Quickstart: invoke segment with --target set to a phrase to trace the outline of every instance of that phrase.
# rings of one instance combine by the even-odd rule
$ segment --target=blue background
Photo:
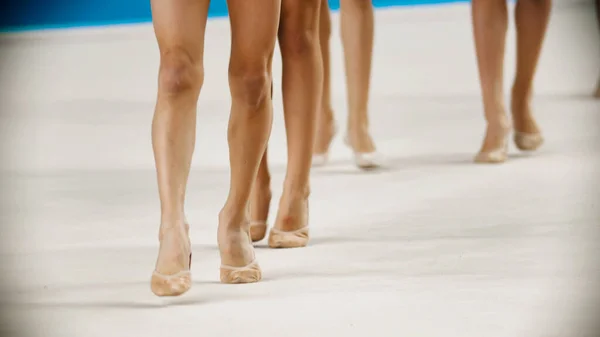
[[[147,22],[151,21],[150,0],[10,0],[0,12],[0,32],[14,31],[93,26]],[[464,2],[468,0],[373,0],[375,7],[426,5],[445,3]],[[209,16],[214,17],[227,16],[226,0],[211,0]],[[339,9],[339,0],[329,0],[332,9]]]

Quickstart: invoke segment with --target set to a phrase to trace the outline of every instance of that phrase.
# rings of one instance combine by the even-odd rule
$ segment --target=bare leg
[[[596,19],[598,22],[598,28],[600,28],[600,0],[596,0]],[[600,98],[600,78],[598,78],[598,87],[596,88],[596,92],[593,97]]]
[[[511,109],[515,132],[515,140],[518,147],[524,150],[533,150],[541,144],[540,131],[532,115],[530,102],[533,91],[533,82],[543,42],[547,28],[551,9],[551,0],[518,0],[515,13],[517,36],[517,64],[516,75],[512,90]],[[528,142],[535,139],[539,141]]]
[[[600,0],[596,0],[595,2],[596,14],[597,22],[599,29],[600,27]]]
[[[270,183],[271,178],[268,166],[268,147],[266,147],[260,162],[255,182],[253,186],[248,207],[248,215],[250,222],[250,229],[251,241],[256,242],[261,241],[266,236],[268,215],[269,217],[270,205],[272,196]],[[271,79],[271,91],[270,95],[272,101],[273,93],[273,84]],[[269,70],[271,67],[271,63],[269,63]]]
[[[505,40],[507,28],[507,6],[505,0],[472,0],[472,14],[473,28],[477,57],[485,118],[487,122],[486,136],[476,161],[483,162],[501,162],[506,159],[505,146],[507,132],[510,128],[503,101],[503,68],[505,48]]]
[[[595,2],[596,12],[596,16],[599,29],[600,27],[600,0],[596,0]]]
[[[371,72],[374,32],[374,12],[371,0],[341,0],[341,33],[344,50],[345,70],[347,80],[349,113],[348,118],[348,139],[354,151],[358,153],[371,153],[375,151],[375,146],[369,131],[368,104]]]
[[[319,38],[321,51],[321,55],[323,67],[323,87],[320,108],[317,114],[317,124],[315,142],[313,151],[315,155],[322,155],[327,153],[334,135],[334,118],[331,100],[331,89],[330,50],[331,24],[331,18],[329,6],[327,0],[321,0],[321,4],[319,16]]]
[[[269,239],[269,246],[276,248],[284,247],[288,248],[306,245],[308,237],[308,204],[310,172],[315,133],[317,111],[321,102],[323,72],[319,40],[319,20],[320,0],[283,0],[279,36],[283,65],[283,79],[282,83],[284,110],[288,150],[288,161],[283,193],[280,200],[277,218]],[[285,233],[300,230],[307,230],[298,237],[295,233]]]
[[[271,178],[268,166],[268,161],[267,156],[268,150],[266,149],[260,162],[256,180],[252,189],[249,205],[249,216],[251,227],[251,238],[253,242],[261,241],[266,235],[267,227],[267,223],[272,195],[270,185]]]
[[[232,39],[231,55],[229,69],[229,79],[232,102],[228,133],[231,174],[229,196],[219,216],[218,240],[221,256],[221,281],[227,283],[238,283],[257,282],[261,277],[260,270],[254,261],[255,257],[250,237],[246,211],[252,187],[256,178],[259,165],[266,148],[270,133],[272,120],[272,106],[270,97],[271,81],[271,73],[270,64],[276,39],[281,5],[279,0],[228,0]]]
[[[209,0],[152,0],[153,23],[160,51],[159,83],[156,107],[152,127],[152,140],[157,173],[161,206],[160,250],[156,265],[156,272],[152,279],[152,291],[159,296],[179,295],[191,287],[189,277],[181,279],[166,279],[160,275],[172,275],[189,270],[191,249],[187,233],[184,211],[185,192],[195,141],[197,102],[203,80],[203,60],[204,36]]]

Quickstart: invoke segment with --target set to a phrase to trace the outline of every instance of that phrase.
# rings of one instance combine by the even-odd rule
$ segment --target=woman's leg
[[[533,93],[533,82],[542,46],[547,28],[551,9],[551,0],[518,0],[516,5],[515,14],[517,37],[517,60],[516,75],[512,89],[511,108],[515,133],[515,143],[522,150],[536,150],[542,143],[542,138],[538,127],[533,117],[530,105],[531,97]]]
[[[596,15],[598,27],[600,28],[600,0],[595,0]]]
[[[229,79],[232,102],[228,132],[229,154],[231,171],[229,196],[219,216],[218,240],[221,256],[221,281],[227,283],[238,283],[257,282],[261,277],[261,272],[254,260],[254,250],[251,244],[246,211],[252,187],[256,178],[259,164],[266,148],[270,133],[272,120],[272,106],[270,97],[271,77],[270,61],[272,57],[277,34],[281,4],[279,0],[228,0],[229,13],[231,25],[232,43],[229,70]]]
[[[476,158],[477,162],[497,163],[506,160],[505,146],[507,133],[511,127],[506,114],[503,99],[503,68],[505,48],[505,42],[508,20],[506,0],[472,0],[472,19],[474,36],[485,117],[487,124],[486,136],[480,151]]]
[[[283,78],[282,83],[285,123],[286,127],[288,155],[287,171],[276,221],[269,238],[269,245],[275,248],[306,246],[308,238],[308,204],[310,172],[315,133],[317,112],[321,101],[323,73],[319,39],[319,20],[320,0],[283,0],[279,33],[279,37],[283,66]]]
[[[195,141],[197,101],[203,81],[203,60],[204,36],[209,0],[151,0],[154,28],[160,51],[160,63],[157,102],[152,127],[152,141],[158,180],[161,209],[160,246],[155,272],[152,278],[152,291],[158,296],[171,296],[178,295],[188,290],[191,285],[189,274],[191,252],[184,212],[185,193]],[[175,273],[182,277],[166,277]]]
[[[319,156],[325,155],[329,152],[329,147],[334,136],[334,131],[335,124],[331,100],[331,90],[330,49],[331,25],[331,18],[329,6],[327,0],[321,0],[321,5],[319,15],[319,38],[321,51],[321,55],[323,67],[323,83],[322,98],[320,104],[320,108],[317,113],[317,121],[316,134],[314,148],[315,159]],[[317,159],[314,164],[319,165],[316,161],[321,161]]]
[[[253,186],[249,203],[249,210],[250,230],[251,238],[253,242],[261,241],[266,235],[267,228],[268,224],[267,223],[272,195],[270,184],[271,178],[268,166],[268,150],[266,148],[261,160],[254,185]]]
[[[260,162],[255,182],[253,186],[248,206],[248,216],[250,223],[250,233],[252,242],[257,242],[262,240],[266,235],[268,225],[267,223],[269,214],[272,195],[270,185],[271,177],[268,166],[268,145],[264,152]],[[270,97],[272,101],[273,95],[273,84],[271,79]],[[267,67],[271,70],[271,61]]]
[[[600,27],[600,0],[596,0],[595,2],[596,12],[596,16],[599,29]],[[595,93],[595,97],[600,99],[600,77],[597,84],[597,88]]]
[[[374,35],[374,12],[371,0],[341,0],[341,31],[344,53],[345,69],[347,84],[349,114],[348,115],[348,140],[355,153],[370,153],[375,152],[375,145],[369,132],[368,106]]]

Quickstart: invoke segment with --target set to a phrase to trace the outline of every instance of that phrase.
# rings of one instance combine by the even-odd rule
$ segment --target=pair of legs
[[[151,0],[154,28],[160,51],[159,81],[156,107],[152,128],[152,137],[161,203],[160,247],[155,271],[152,277],[151,286],[154,293],[160,296],[178,295],[188,290],[191,285],[189,272],[191,261],[191,249],[184,209],[186,188],[195,141],[197,100],[203,83],[203,65],[204,37],[209,4],[209,0]],[[272,119],[272,107],[269,93],[271,85],[271,61],[277,35],[280,11],[280,0],[228,0],[231,28],[231,51],[229,69],[229,79],[232,102],[228,133],[231,173],[229,196],[219,216],[218,239],[222,265],[221,281],[231,283],[252,282],[260,279],[260,270],[254,262],[254,252],[249,237],[249,226],[245,217],[246,206],[257,171],[269,137]]]
[[[366,168],[377,165],[376,160],[369,160],[367,154],[374,154],[376,150],[375,145],[369,132],[368,106],[374,34],[374,12],[371,0],[340,0],[341,34],[343,45],[349,109],[348,117],[346,142],[352,149],[355,154],[358,165]],[[317,135],[315,139],[314,158],[314,165],[321,165],[325,163],[330,144],[336,131],[331,99],[331,85],[330,52],[329,44],[331,33],[331,22],[330,11],[327,0],[321,3],[319,32],[324,73],[323,88],[323,94],[318,117]]]
[[[284,76],[284,91],[286,95],[286,119],[291,164],[286,179],[284,216],[302,214],[294,213],[299,204],[305,203],[308,195],[308,179],[314,132],[314,111],[320,91],[321,73],[318,48],[312,48],[310,28],[316,25],[317,15],[312,15],[318,8],[319,0],[305,1],[283,0],[283,8],[280,0],[228,0],[232,42],[229,69],[229,80],[232,102],[228,132],[231,174],[229,196],[219,215],[218,242],[221,258],[221,281],[227,283],[245,283],[259,281],[261,272],[254,259],[247,211],[252,189],[262,191],[258,173],[261,160],[266,164],[266,149],[272,122],[272,86],[271,63],[278,30],[288,70]],[[194,148],[197,102],[203,81],[203,50],[209,0],[152,0],[153,21],[161,55],[158,96],[152,130],[152,134],[161,203],[160,250],[151,284],[153,292],[160,296],[173,296],[182,294],[190,288],[191,247],[188,235],[189,228],[184,211],[186,187]],[[286,217],[279,228],[286,230]],[[281,29],[279,21],[281,12],[284,20]],[[266,198],[259,193],[258,199]]]
[[[282,84],[284,113],[288,153],[287,170],[282,194],[274,226],[269,235],[269,246],[273,248],[292,248],[305,246],[308,241],[308,199],[310,191],[310,171],[316,123],[316,113],[320,103],[323,75],[318,33],[320,3],[327,0],[283,0],[279,31],[279,43],[282,56],[283,74]],[[251,221],[251,235],[253,241],[260,241],[265,237],[271,199],[270,174],[268,167],[267,152],[265,149],[262,157],[249,205],[249,217]]]
[[[478,162],[494,163],[503,162],[507,158],[506,149],[507,135],[511,128],[511,124],[507,116],[503,99],[503,70],[505,45],[508,17],[506,0],[472,0],[472,15],[474,35],[487,129],[485,138],[479,154],[475,157]],[[522,150],[535,150],[542,144],[543,140],[539,129],[532,115],[530,102],[533,91],[532,85],[548,23],[551,7],[551,0],[517,0],[515,14],[517,37],[517,60],[516,75],[512,88],[511,105],[512,122],[515,132],[515,144]]]

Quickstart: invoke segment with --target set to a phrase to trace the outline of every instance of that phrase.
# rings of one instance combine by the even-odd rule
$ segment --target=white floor
[[[228,30],[226,21],[210,21],[206,61],[208,80],[200,102],[199,139],[189,191],[188,215],[192,225],[194,289],[180,298],[166,300],[153,297],[148,282],[157,249],[158,202],[149,135],[157,61],[151,29],[148,25],[113,29],[39,33],[2,37],[1,51],[10,61],[1,64],[1,92],[2,118],[0,139],[4,151],[0,221],[10,226],[3,226],[0,282],[4,285],[1,300],[6,329],[22,325],[31,336],[297,336],[583,336],[598,312],[597,215],[600,103],[589,98],[598,76],[600,48],[590,7],[557,7],[539,73],[535,107],[548,142],[538,154],[524,155],[511,148],[511,160],[502,166],[479,166],[470,164],[484,130],[466,5],[379,12],[372,104],[372,128],[381,151],[389,158],[387,170],[364,174],[353,168],[348,151],[336,140],[331,167],[313,171],[311,206],[312,242],[306,249],[274,251],[259,243],[257,250],[265,280],[254,285],[232,286],[218,284],[218,254],[215,243],[217,214],[228,190],[227,150],[225,140],[228,104],[225,78]],[[271,144],[275,197],[280,193],[284,173],[285,143],[280,112],[275,121]],[[345,116],[343,75],[340,61],[335,67],[335,106],[342,124]],[[507,77],[514,67],[513,47],[507,55]],[[341,60],[339,41],[334,35],[334,59]],[[281,112],[279,95],[275,103]]]

